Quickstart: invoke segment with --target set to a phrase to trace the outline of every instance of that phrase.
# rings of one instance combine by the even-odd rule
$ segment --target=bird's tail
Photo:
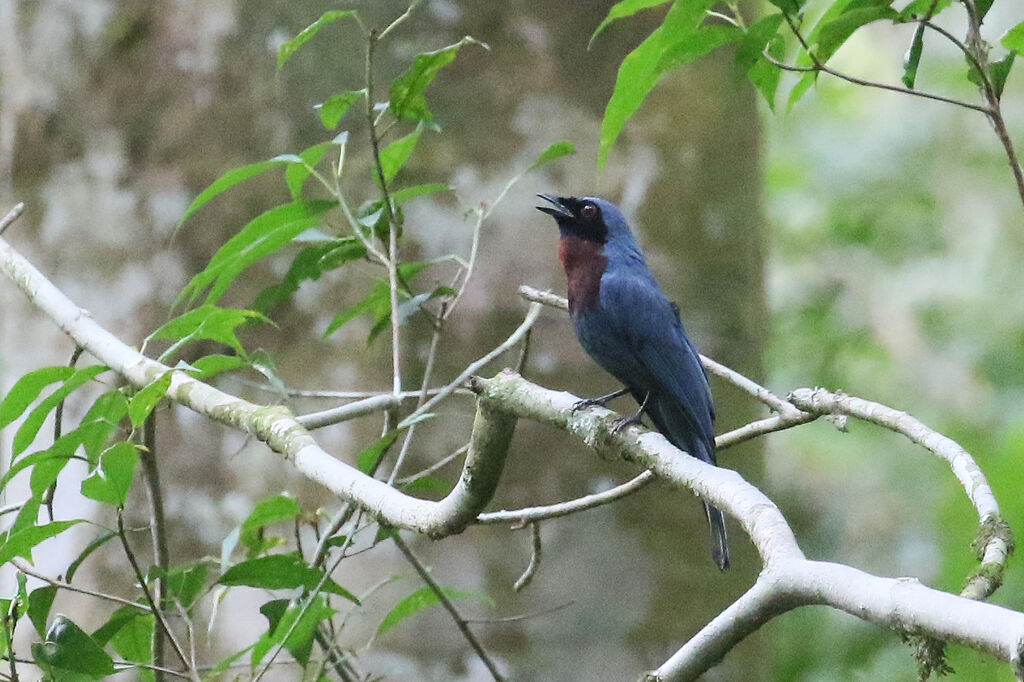
[[[703,503],[710,527],[711,539],[711,552],[714,560],[720,570],[726,570],[730,567],[728,544],[724,515],[719,509],[705,502]]]

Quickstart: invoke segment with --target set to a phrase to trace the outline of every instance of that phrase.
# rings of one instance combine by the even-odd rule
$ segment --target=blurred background
[[[659,10],[611,26],[588,52],[586,42],[612,2],[426,0],[379,54],[380,93],[414,55],[473,35],[491,49],[465,47],[427,93],[443,133],[426,133],[400,183],[450,182],[456,194],[416,200],[406,208],[407,258],[467,254],[473,229],[464,207],[491,200],[551,142],[568,138],[579,152],[522,179],[481,231],[481,264],[445,338],[436,376],[446,381],[517,327],[526,308],[515,292],[520,283],[565,292],[552,220],[534,211],[534,193],[601,194],[619,203],[630,218],[657,274],[702,351],[783,393],[800,386],[826,386],[905,410],[965,445],[988,476],[1012,528],[1024,528],[1024,280],[1024,215],[1001,146],[980,113],[828,80],[787,112],[786,77],[775,113],[733,71],[731,56],[720,54],[667,76],[628,125],[601,178],[594,171],[600,122],[621,59],[659,22]],[[277,72],[276,47],[337,3],[260,0],[0,0],[0,211],[24,200],[27,214],[4,236],[106,328],[133,345],[164,320],[179,288],[249,219],[288,196],[280,176],[270,172],[215,200],[171,237],[189,201],[225,170],[329,140],[312,106],[336,91],[362,88],[363,43],[354,24],[335,23]],[[532,585],[519,595],[510,588],[531,558],[528,533],[496,527],[472,528],[456,539],[412,542],[441,582],[492,598],[461,605],[470,616],[494,619],[567,603],[547,616],[475,626],[487,646],[523,680],[621,680],[656,666],[753,582],[760,564],[746,536],[733,527],[734,570],[719,575],[709,558],[704,517],[694,498],[654,484],[621,503],[543,524],[544,560]],[[780,504],[808,557],[843,562],[882,576],[916,576],[929,585],[956,592],[975,563],[969,547],[978,519],[946,465],[893,434],[857,423],[845,435],[823,421],[721,453],[720,464],[740,471]],[[173,555],[179,560],[218,555],[221,540],[266,495],[288,491],[310,512],[335,502],[267,450],[179,408],[162,412],[158,436]],[[385,391],[390,385],[390,352],[385,338],[367,348],[365,320],[323,338],[329,319],[367,294],[379,274],[356,264],[306,286],[245,342],[274,356],[280,377],[292,388]],[[914,680],[912,653],[895,635],[826,609],[804,609],[779,618],[736,648],[707,680]],[[336,580],[357,594],[390,573],[399,576],[349,619],[341,636],[367,671],[397,680],[478,680],[485,673],[441,609],[423,612],[362,649],[387,611],[420,583],[396,551],[387,545],[343,563]],[[552,503],[606,488],[637,473],[624,463],[601,461],[558,433],[521,422],[494,509]],[[67,362],[71,344],[7,282],[0,285],[0,393],[31,368]],[[591,397],[616,387],[579,349],[566,315],[547,309],[534,329],[526,376],[543,385]],[[878,80],[898,83],[912,28],[876,27],[860,33],[834,58],[834,67]],[[235,588],[221,608],[206,654],[211,662],[252,642],[266,627],[257,610],[265,595]],[[466,442],[473,402],[456,397],[418,431],[410,456],[424,467]],[[958,54],[929,39],[917,87],[974,100]],[[348,462],[380,432],[378,417],[322,431],[322,444]],[[347,193],[353,203],[372,197],[364,127],[352,116]],[[762,407],[728,386],[715,383],[720,432],[764,415]],[[36,565],[52,576],[88,543],[94,531],[80,527],[36,553]],[[955,646],[949,653],[958,680],[1012,680],[1007,668]],[[224,303],[243,306],[290,262],[285,254],[244,275]],[[67,468],[56,500],[59,517],[98,514],[76,491],[84,470]],[[1018,146],[1024,145],[1024,80],[1014,72],[1004,94],[1004,116]],[[421,377],[430,330],[415,320],[405,332],[408,386]],[[89,582],[130,587],[118,554],[91,558]],[[105,619],[92,602],[60,594],[55,608],[94,628]],[[1013,2],[999,0],[985,23],[990,41],[1024,18]],[[1024,572],[1013,562],[995,602],[1024,609]],[[354,3],[367,25],[384,26],[406,6],[391,1]],[[264,402],[278,399],[250,382],[225,380],[222,387]],[[943,25],[962,36],[964,13],[957,7],[942,15]],[[442,266],[419,277],[445,285],[452,274]],[[295,400],[299,412],[330,407],[331,401]],[[0,434],[4,461],[10,454],[10,428]],[[486,373],[515,363],[514,353]],[[145,519],[141,493],[133,508]]]

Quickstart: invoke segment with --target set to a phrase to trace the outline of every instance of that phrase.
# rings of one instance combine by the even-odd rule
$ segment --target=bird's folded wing
[[[628,336],[631,346],[638,359],[661,386],[676,399],[692,430],[713,449],[714,435],[714,410],[709,386],[697,352],[686,336],[681,322],[671,304],[657,285],[642,278],[606,277],[602,280],[601,293],[602,305],[616,311],[620,318],[622,331]]]

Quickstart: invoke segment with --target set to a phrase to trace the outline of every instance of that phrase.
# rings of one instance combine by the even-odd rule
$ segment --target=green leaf
[[[277,64],[277,68],[281,69],[286,62],[304,45],[316,35],[321,29],[343,18],[356,16],[357,12],[353,10],[330,10],[325,12],[314,22],[308,26],[292,39],[286,42],[279,48]]]
[[[204,588],[209,569],[208,563],[201,561],[196,561],[172,568],[167,574],[168,591],[173,598],[186,609],[190,608],[199,596]]]
[[[83,521],[82,519],[54,522],[41,525],[35,525],[10,533],[0,544],[0,565],[5,564],[15,557],[22,557],[32,562],[31,550],[40,543],[57,535],[67,529]]]
[[[249,551],[249,558],[253,557],[263,549],[263,531],[266,526],[287,521],[292,521],[301,514],[301,508],[293,498],[286,495],[278,495],[266,499],[257,504],[241,526],[240,541]]]
[[[190,375],[198,379],[205,381],[223,372],[233,370],[245,366],[245,360],[238,356],[233,356],[218,354],[211,354],[199,358],[191,363],[191,365],[181,368]]]
[[[428,108],[424,93],[436,77],[439,71],[454,60],[460,48],[468,44],[480,45],[487,49],[485,45],[467,35],[459,42],[436,51],[417,55],[409,69],[392,82],[390,89],[390,100],[389,109],[394,116],[400,119],[423,121],[433,121],[433,116]]]
[[[738,72],[746,75],[758,62],[763,60],[763,53],[777,33],[784,17],[782,13],[773,13],[760,18],[749,27],[746,34],[738,43],[735,59],[735,65]]]
[[[302,201],[302,190],[306,179],[311,175],[312,171],[320,162],[331,147],[336,145],[331,141],[327,141],[312,146],[299,153],[299,157],[302,159],[302,163],[289,164],[285,171],[285,181],[293,201]]]
[[[100,453],[107,445],[112,434],[121,427],[120,422],[128,413],[128,401],[121,389],[113,389],[101,395],[93,404],[82,419],[81,426],[83,430],[81,444],[85,450],[91,464],[95,464]]]
[[[308,604],[294,604],[289,607],[289,600],[273,600],[262,605],[259,610],[268,620],[269,628],[252,649],[251,664],[256,667],[276,645],[281,644],[291,653],[294,658],[304,665],[308,665],[313,640],[318,624],[337,613],[324,598],[318,597]]]
[[[209,304],[205,304],[166,323],[152,333],[147,339],[167,339],[177,342],[160,357],[164,358],[187,343],[202,340],[211,340],[227,345],[244,357],[245,351],[234,330],[241,325],[250,321],[270,322],[265,316],[255,311],[224,308]]]
[[[417,197],[437,193],[451,191],[453,187],[446,183],[428,183],[414,186],[395,191],[391,195],[392,201],[396,204],[400,204]]]
[[[105,366],[95,365],[86,368],[75,370],[64,380],[63,385],[38,403],[25,419],[15,434],[12,444],[12,459],[17,457],[21,453],[32,443],[49,414],[64,400],[73,392],[99,375],[109,369]]]
[[[542,152],[535,162],[530,166],[529,170],[533,170],[553,161],[576,152],[574,145],[571,141],[563,140],[552,144]]]
[[[94,679],[114,673],[113,660],[93,639],[64,615],[57,615],[46,634],[45,642],[32,644],[32,654],[36,662],[45,668],[53,668],[86,675]]]
[[[357,464],[358,468],[362,473],[370,475],[375,470],[382,455],[393,445],[399,434],[398,430],[392,430],[362,450],[359,454],[357,460]]]
[[[790,15],[795,16],[799,14],[801,8],[806,0],[769,0],[772,4]]]
[[[839,17],[820,26],[817,42],[817,48],[814,53],[818,60],[822,63],[827,62],[849,38],[856,30],[869,23],[885,19],[894,20],[897,16],[897,12],[889,6],[877,6],[850,9],[842,13]]]
[[[608,13],[595,30],[588,42],[588,51],[596,38],[613,22],[623,18],[627,18],[634,15],[640,11],[661,5],[669,0],[622,0],[611,7]]]
[[[147,665],[152,665],[154,659],[153,648],[156,621],[152,614],[139,613],[122,626],[113,636],[110,641],[119,655],[127,661]],[[137,677],[145,682],[151,682],[156,679],[153,670],[140,666],[134,669]]]
[[[103,625],[93,631],[91,637],[99,646],[103,647],[107,645],[119,630],[136,618],[147,614],[140,607],[132,606],[122,606],[114,611]]]
[[[319,111],[320,118],[323,125],[327,130],[335,130],[342,119],[352,105],[366,96],[366,89],[357,90],[338,93],[331,96],[321,104],[316,106]]]
[[[205,269],[193,277],[178,296],[175,305],[184,300],[194,301],[204,289],[211,288],[205,303],[216,303],[239,274],[256,262],[280,249],[301,233],[320,224],[322,214],[334,206],[337,202],[322,200],[296,201],[278,206],[263,213],[252,220],[238,233],[226,242],[214,255]]]
[[[345,324],[365,313],[372,312],[375,317],[380,317],[383,310],[390,312],[389,287],[381,282],[373,288],[368,296],[354,306],[336,315],[329,324],[323,335],[325,337],[329,336]]]
[[[418,126],[413,132],[388,144],[380,153],[380,161],[385,183],[390,183],[407,162],[415,148],[423,130],[423,126]],[[375,179],[379,183],[375,173]]]
[[[776,13],[763,17],[752,25],[738,47],[735,62],[738,71],[745,74],[750,81],[767,102],[770,108],[774,109],[775,98],[781,75],[781,69],[766,59],[763,54],[767,46],[767,53],[773,58],[781,61],[785,54],[785,39],[777,33],[783,19],[782,14]]]
[[[989,76],[997,99],[1001,97],[1004,89],[1005,83],[1015,60],[1017,52],[1011,51],[1003,59],[989,63]]]
[[[1023,21],[1007,31],[1001,39],[1001,43],[1006,49],[1020,53],[1024,51],[1024,21]],[[0,420],[0,426],[2,426],[2,420]]]
[[[128,414],[133,427],[140,428],[155,407],[166,394],[172,381],[173,370],[169,370],[136,393],[129,401]]]
[[[253,309],[263,313],[268,313],[298,291],[303,281],[318,280],[323,273],[337,268],[350,261],[365,257],[367,248],[355,237],[347,237],[324,244],[319,244],[305,248],[296,255],[287,273],[279,283],[270,286],[261,291],[253,304]]]
[[[789,111],[816,82],[818,75],[818,71],[808,72],[803,74],[800,79],[790,92],[787,108]]]
[[[634,114],[663,73],[657,69],[665,50],[670,46],[685,40],[696,32],[697,27],[704,18],[706,10],[713,4],[713,0],[696,0],[692,2],[676,1],[661,25],[624,59],[620,65],[612,95],[606,107],[602,123],[598,161],[598,170],[603,168],[609,152],[629,119]]]
[[[112,539],[118,537],[113,531],[106,530],[99,533],[79,554],[69,565],[65,573],[65,577],[68,582],[72,581],[75,574],[83,562],[94,552]]]
[[[663,72],[667,70],[691,63],[703,57],[718,48],[741,39],[745,36],[737,26],[716,24],[699,28],[698,30],[675,43],[665,49],[657,66],[658,72]]]
[[[440,599],[435,591],[428,586],[423,586],[400,601],[387,614],[376,631],[378,635],[383,634],[414,614],[428,607],[439,603]],[[445,586],[441,586],[441,592],[449,599],[463,599],[478,596],[473,593],[461,591]]]
[[[45,637],[46,628],[46,624],[52,604],[56,595],[57,587],[49,585],[33,590],[29,595],[28,600],[27,610],[29,618],[38,633],[41,637]]]
[[[233,566],[225,572],[217,582],[229,586],[246,586],[265,589],[292,589],[303,587],[313,591],[324,577],[323,571],[309,565],[296,553],[264,556],[248,560]],[[357,604],[360,603],[357,597],[328,577],[324,582],[322,589],[350,600]]]
[[[100,457],[100,464],[81,484],[81,492],[84,496],[102,503],[123,507],[134,478],[139,459],[139,453],[136,445],[125,440],[110,446]]]
[[[897,21],[902,22],[910,21],[916,18],[925,16],[931,8],[933,0],[914,0],[900,11]],[[931,15],[933,17],[937,15],[952,4],[952,0],[938,0]]]
[[[916,76],[918,71],[923,50],[923,44],[925,24],[918,24],[914,32],[911,45],[905,56],[904,63],[904,72],[901,80],[907,89],[913,89],[916,81]]]
[[[295,162],[297,158],[293,155],[283,155],[278,157],[244,166],[227,171],[204,190],[195,198],[186,210],[180,222],[184,223],[202,207],[211,200],[224,192],[246,180],[261,174],[271,168]]]
[[[0,428],[4,428],[16,419],[37,399],[43,388],[57,382],[65,381],[75,372],[74,368],[66,366],[44,367],[30,372],[19,379],[0,403]]]

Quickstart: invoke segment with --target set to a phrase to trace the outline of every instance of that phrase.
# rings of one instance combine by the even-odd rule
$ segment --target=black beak
[[[552,204],[552,207],[542,206],[536,206],[537,209],[556,218],[562,218],[571,219],[575,218],[574,214],[563,203],[561,199],[545,194],[537,194],[538,197]]]

